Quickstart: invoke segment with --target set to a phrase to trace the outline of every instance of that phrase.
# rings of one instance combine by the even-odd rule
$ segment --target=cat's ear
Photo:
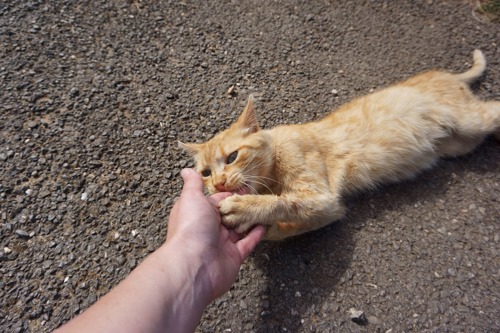
[[[180,141],[178,141],[178,146],[193,156],[197,155],[202,148],[202,144],[188,143],[184,143]]]
[[[254,133],[260,130],[253,103],[254,99],[253,95],[250,95],[246,106],[244,110],[236,122],[233,126],[244,130],[248,134]]]

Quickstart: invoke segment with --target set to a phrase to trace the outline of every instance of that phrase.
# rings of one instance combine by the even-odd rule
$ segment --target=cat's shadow
[[[261,297],[261,306],[260,321],[254,324],[254,329],[258,332],[273,332],[282,331],[284,327],[289,331],[295,331],[300,327],[301,314],[316,311],[311,307],[320,307],[329,296],[335,296],[336,286],[352,275],[350,268],[354,249],[356,245],[355,236],[363,227],[368,219],[375,219],[379,223],[385,223],[389,229],[390,222],[376,219],[387,209],[398,211],[407,205],[413,205],[419,201],[435,201],[446,192],[450,182],[456,176],[461,177],[466,171],[481,174],[488,172],[498,172],[499,166],[498,142],[490,138],[477,150],[471,154],[457,159],[441,160],[435,168],[420,175],[415,180],[384,186],[370,193],[365,193],[353,198],[347,198],[349,210],[346,218],[322,229],[280,242],[265,242],[260,244],[253,256],[253,262],[263,273],[267,282],[264,293]]]

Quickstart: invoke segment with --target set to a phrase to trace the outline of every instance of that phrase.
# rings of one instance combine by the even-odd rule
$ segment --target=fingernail
[[[186,169],[182,169],[181,172],[181,177],[184,178],[188,176],[191,172],[194,172],[194,170],[189,168],[184,168]]]

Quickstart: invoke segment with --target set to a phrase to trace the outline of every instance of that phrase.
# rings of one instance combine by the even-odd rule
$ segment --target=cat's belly
[[[350,153],[345,165],[346,179],[354,191],[370,188],[385,182],[393,182],[412,178],[424,170],[432,167],[439,158],[434,143],[428,140],[424,140],[418,144],[411,142],[395,142],[392,144],[382,144],[374,142],[370,144],[365,145],[363,149]]]
[[[400,163],[380,164],[368,166],[361,166],[357,164],[348,165],[346,170],[344,192],[355,192],[371,188],[383,183],[391,182],[395,182],[406,179],[410,179],[414,177],[420,172],[433,166],[437,160],[437,156],[427,155],[414,163],[406,161]]]

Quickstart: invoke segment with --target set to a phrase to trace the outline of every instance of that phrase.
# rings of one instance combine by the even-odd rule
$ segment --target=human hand
[[[221,222],[221,218],[217,206],[220,201],[230,196],[232,193],[218,193],[206,198],[203,192],[203,182],[199,174],[191,169],[185,169],[180,172],[184,181],[184,185],[180,197],[174,205],[169,218],[167,238],[167,244],[178,244],[179,248],[186,252],[187,260],[193,260],[203,266],[206,271],[206,277],[210,286],[212,300],[224,294],[234,283],[241,265],[262,238],[265,232],[264,227],[259,225],[254,228],[244,238],[232,230],[228,230]]]
[[[236,279],[240,266],[264,235],[264,228],[258,225],[243,238],[235,232],[223,226],[217,206],[219,201],[232,194],[223,192],[207,198],[203,193],[203,183],[201,178],[194,170],[186,169],[180,172],[185,182],[180,197],[175,204],[170,215],[166,242],[132,271],[128,277],[84,313],[61,328],[60,332],[194,332],[206,306],[213,300],[227,291]]]

